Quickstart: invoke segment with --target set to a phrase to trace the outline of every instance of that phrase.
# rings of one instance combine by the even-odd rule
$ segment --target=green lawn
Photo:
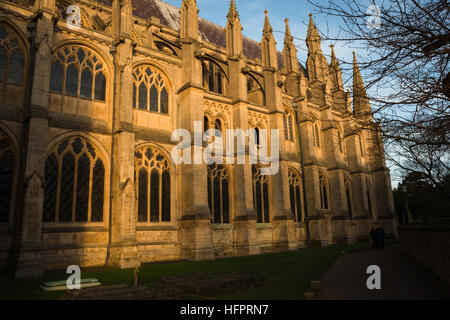
[[[304,292],[309,290],[309,280],[320,280],[325,272],[343,251],[350,252],[369,248],[367,242],[352,245],[332,246],[324,248],[311,248],[290,252],[284,252],[252,256],[219,259],[211,261],[192,262],[187,261],[157,264],[150,264],[141,266],[139,274],[139,284],[147,286],[151,291],[162,277],[195,274],[202,274],[208,277],[224,274],[235,273],[242,273],[257,276],[272,280],[262,287],[221,298],[228,299],[303,299]],[[43,278],[28,280],[15,280],[3,277],[0,278],[0,299],[56,299],[66,292],[58,292],[48,293],[40,290],[39,286],[45,281],[65,280],[67,276],[64,271],[47,272]],[[82,278],[94,277],[100,279],[103,285],[124,284],[133,285],[133,269],[121,270],[106,268],[88,268],[82,269]]]

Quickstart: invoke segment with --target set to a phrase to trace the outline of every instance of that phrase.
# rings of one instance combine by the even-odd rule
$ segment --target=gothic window
[[[169,114],[169,95],[167,87],[167,79],[156,69],[147,65],[142,65],[135,68],[133,75],[134,79],[133,88],[133,107],[141,110],[161,113],[162,114]]]
[[[230,223],[230,208],[229,201],[230,203],[229,192],[229,177],[228,173],[226,169],[223,165],[218,165],[214,164],[208,166],[208,203],[209,207],[214,223]]]
[[[289,139],[289,134],[287,122],[287,115],[286,117],[287,111],[284,115],[283,113],[283,118],[284,132],[284,136],[286,141],[290,140]]]
[[[222,124],[220,120],[218,119],[216,119],[215,122],[215,129],[222,133]]]
[[[208,90],[220,94],[224,94],[224,82],[226,78],[221,68],[217,64],[210,60],[206,60],[202,62],[203,87]]]
[[[171,180],[170,165],[169,161],[162,151],[154,147],[149,146],[138,149],[135,153],[135,161],[137,196],[137,221],[141,223],[147,223],[170,222],[171,218],[170,210],[171,206]]]
[[[10,139],[4,131],[0,129],[0,223],[7,223],[10,221],[13,199],[13,189],[15,182],[15,174],[17,162],[17,158],[15,150],[12,143]]]
[[[290,193],[290,198],[291,212],[296,222],[303,222],[302,213],[301,190],[301,180],[299,176],[296,171],[290,169],[288,172],[289,187]]]
[[[313,128],[313,142],[314,146],[319,148],[320,146],[320,139],[319,128],[317,123],[314,123]]]
[[[259,128],[255,128],[254,131],[254,141],[256,146],[259,146],[261,141],[260,131]]]
[[[368,181],[366,181],[366,192],[368,207],[369,213],[372,218],[374,217],[374,214],[372,206],[371,189],[370,185]]]
[[[319,174],[319,187],[320,199],[321,209],[328,209],[328,193],[327,182],[325,178],[322,174]]]
[[[67,46],[60,49],[54,54],[51,69],[50,91],[56,93],[63,94],[69,96],[92,100],[105,101],[106,91],[106,71],[104,65],[94,52],[84,47],[76,46]]]
[[[0,83],[16,85],[17,86],[22,86],[24,77],[25,61],[25,49],[15,32],[7,26],[2,24],[0,27]]]
[[[349,217],[351,217],[353,216],[352,207],[351,188],[351,187],[350,183],[347,178],[344,178],[344,185],[345,189],[346,197],[348,212]]]
[[[294,141],[294,137],[293,122],[293,118],[291,114],[290,113],[288,117],[288,121],[289,131],[290,141]]]
[[[293,117],[289,112],[287,109],[283,115],[284,132],[285,140],[288,141],[294,141],[293,119]]]
[[[209,118],[206,116],[204,116],[204,134],[208,129],[209,131],[210,126],[209,122]]]
[[[99,150],[84,138],[77,136],[65,140],[55,146],[47,158],[45,165],[45,180],[46,184],[44,198],[44,205],[43,222],[64,222],[68,223],[73,222],[102,222],[104,214],[105,178],[105,168],[103,160],[101,159]]]
[[[254,207],[257,213],[257,223],[270,223],[269,202],[269,195],[268,193],[269,187],[268,175],[261,175],[261,167],[253,165],[252,168],[252,175],[253,197]]]

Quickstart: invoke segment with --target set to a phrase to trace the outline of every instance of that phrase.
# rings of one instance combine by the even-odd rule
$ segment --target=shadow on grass
[[[369,243],[358,243],[351,245],[344,245],[321,248],[310,248],[293,251],[241,257],[224,258],[211,261],[202,261],[198,262],[186,261],[142,265],[139,271],[139,284],[143,285],[152,291],[156,291],[162,278],[169,278],[183,275],[200,274],[207,278],[236,273],[246,274],[270,280],[260,287],[221,297],[221,299],[272,299],[295,300],[303,299],[304,292],[309,290],[309,280],[320,280],[326,271],[340,254],[369,249]],[[44,292],[38,288],[45,281],[67,280],[68,275],[63,271],[48,271],[43,278],[27,280],[16,280],[4,277],[0,277],[0,299],[58,299],[67,292]],[[121,284],[132,285],[134,280],[134,269],[121,270],[105,267],[82,269],[82,278],[93,278],[99,278],[103,286]]]

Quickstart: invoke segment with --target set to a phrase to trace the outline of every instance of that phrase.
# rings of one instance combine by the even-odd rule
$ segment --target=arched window
[[[217,64],[210,60],[205,60],[202,62],[202,66],[203,84],[204,88],[212,92],[220,94],[224,94],[224,82],[226,78],[221,68]]]
[[[348,179],[346,178],[344,178],[344,185],[345,189],[346,197],[348,212],[349,217],[353,217],[352,204],[351,189],[351,185]]]
[[[223,165],[218,165],[214,164],[208,166],[208,201],[209,207],[214,223],[230,223],[230,208],[229,201],[230,203],[229,190],[229,177],[228,173],[226,169]]]
[[[283,114],[283,118],[284,134],[285,140],[288,141],[289,139],[289,134],[287,120],[287,110],[286,113]]]
[[[260,132],[259,128],[256,127],[254,130],[254,135],[255,145],[260,146],[261,139]]]
[[[374,217],[374,214],[372,206],[372,200],[371,196],[372,190],[368,181],[366,179],[366,192],[368,207],[369,213],[372,218]]]
[[[0,82],[2,89],[0,96],[3,96],[6,92],[7,86],[13,85],[12,86],[20,87],[24,84],[25,61],[25,48],[22,43],[22,42],[13,30],[8,26],[4,24],[0,24]]]
[[[76,136],[65,140],[55,146],[47,158],[45,165],[45,178],[46,186],[45,188],[43,222],[102,222],[104,213],[105,173],[105,168],[98,149],[82,137]]]
[[[291,212],[294,217],[296,222],[303,222],[302,212],[301,191],[301,180],[299,174],[291,168],[288,172],[289,185],[290,193],[290,198]]]
[[[210,125],[210,121],[208,117],[206,116],[204,116],[204,131],[205,133],[208,129],[209,131]]]
[[[293,117],[290,113],[288,117],[288,121],[289,131],[290,141],[294,141],[294,137],[293,122]]]
[[[51,70],[50,92],[86,99],[93,100],[105,101],[106,93],[106,71],[104,65],[93,51],[84,47],[78,46],[67,46],[60,49],[54,54]]]
[[[284,131],[285,140],[288,141],[294,141],[293,119],[293,117],[289,112],[287,109],[283,115]]]
[[[265,175],[261,175],[261,167],[253,165],[252,168],[252,177],[253,193],[253,197],[254,207],[257,213],[257,223],[270,223],[269,202],[269,195],[268,191],[269,185],[268,177]]]
[[[162,151],[154,147],[147,146],[138,149],[135,153],[135,170],[137,198],[137,218],[140,223],[170,222],[171,218],[170,210],[171,206],[171,181],[170,164],[168,159]]]
[[[169,95],[167,87],[167,81],[163,75],[156,69],[147,65],[141,65],[136,67],[133,74],[134,79],[133,88],[133,107],[146,111],[158,112],[164,114],[169,114]]]
[[[313,126],[313,142],[314,146],[319,148],[320,146],[320,134],[319,127],[316,121]]]
[[[222,129],[223,129],[222,126],[222,122],[218,119],[216,119],[215,122],[215,129],[219,131],[222,135],[223,134]]]
[[[10,222],[10,218],[12,213],[13,195],[13,190],[15,183],[15,176],[17,161],[17,157],[15,149],[9,137],[4,131],[0,129],[0,223],[6,223]]]
[[[322,174],[319,174],[319,186],[321,209],[328,209],[328,193],[327,182],[325,178]]]

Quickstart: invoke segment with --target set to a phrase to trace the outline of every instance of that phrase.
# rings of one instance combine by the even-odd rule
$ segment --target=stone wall
[[[398,230],[400,238],[401,248],[417,262],[422,266],[430,270],[438,276],[450,286],[450,220],[446,220],[438,221],[414,224],[403,226],[399,226]]]

